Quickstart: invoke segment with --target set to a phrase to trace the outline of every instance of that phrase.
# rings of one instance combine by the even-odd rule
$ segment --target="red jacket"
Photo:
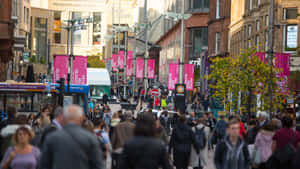
[[[241,138],[244,138],[246,132],[245,129],[244,125],[241,121],[240,123],[240,134]]]

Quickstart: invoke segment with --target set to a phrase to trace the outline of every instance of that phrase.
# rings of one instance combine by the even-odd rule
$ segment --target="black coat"
[[[160,168],[165,169],[171,169],[168,158],[167,152],[165,147],[157,140],[153,138],[141,137],[134,137],[134,138],[127,142],[124,147],[120,162],[119,169],[156,169]]]
[[[192,147],[193,145],[196,151],[199,150],[198,147],[197,143],[196,145],[195,135],[191,128],[187,125],[183,123],[178,123],[174,129],[172,133],[169,148],[169,153],[171,153],[172,148],[173,150],[174,163],[177,168],[185,168],[188,166],[189,162],[190,155]],[[198,151],[197,154],[199,153]]]

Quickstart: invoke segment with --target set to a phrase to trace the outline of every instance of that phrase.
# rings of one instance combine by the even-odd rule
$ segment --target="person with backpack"
[[[192,130],[187,124],[187,120],[185,116],[184,115],[180,115],[179,119],[177,124],[172,132],[171,138],[169,146],[169,153],[170,155],[173,149],[174,166],[175,164],[176,168],[177,169],[187,169],[189,164],[190,158],[190,154],[192,150],[193,145],[195,149],[197,154],[199,154],[199,151],[197,143],[196,144],[195,134]]]
[[[104,159],[108,159],[106,158],[110,155],[111,149],[111,145],[107,130],[108,128],[105,124],[104,120],[103,120],[99,118],[98,119],[94,119],[93,123],[94,127],[93,129],[93,133],[97,136],[100,143],[100,147],[102,150],[104,155]]]
[[[224,137],[226,138],[220,142],[216,147],[214,161],[216,168],[217,169],[249,169],[250,165],[250,157],[247,145],[244,142],[240,137],[240,121],[235,118],[234,118],[229,121],[229,122],[227,126],[227,130],[228,136]]]
[[[226,116],[222,115],[221,114],[220,119],[217,123],[215,128],[214,137],[216,137],[217,141],[217,142],[223,140],[225,138],[226,134],[226,130],[227,122],[225,121],[225,117]]]
[[[195,139],[198,146],[198,151],[201,153],[197,154],[195,149],[193,146],[192,148],[190,160],[190,166],[191,166],[195,169],[203,169],[206,165],[207,167],[208,159],[208,139],[210,130],[208,126],[206,126],[206,121],[202,118],[198,120],[198,124],[194,127],[192,129],[195,134]]]
[[[266,164],[268,168],[272,167],[274,169],[283,169],[292,168],[292,163],[297,150],[300,146],[300,133],[292,129],[293,127],[293,121],[291,117],[287,116],[286,116],[282,118],[282,124],[283,128],[277,130],[275,134],[272,139],[273,140],[272,147],[273,154],[269,160]]]

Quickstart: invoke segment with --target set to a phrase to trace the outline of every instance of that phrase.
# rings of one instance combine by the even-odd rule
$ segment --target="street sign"
[[[160,94],[159,89],[154,89],[151,91],[151,95],[154,96],[159,96]]]
[[[23,58],[25,63],[28,63],[29,62],[30,52],[23,52]]]
[[[175,87],[175,108],[176,110],[180,110],[180,113],[184,114],[186,109],[185,104],[186,92],[186,88],[185,84],[176,84]]]

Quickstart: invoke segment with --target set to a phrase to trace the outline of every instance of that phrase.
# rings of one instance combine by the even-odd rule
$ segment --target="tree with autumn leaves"
[[[275,75],[281,70],[273,68],[272,75],[270,65],[260,59],[256,54],[256,48],[251,48],[244,50],[239,56],[225,57],[217,57],[211,60],[212,61],[211,72],[207,78],[211,82],[210,86],[213,91],[212,97],[221,101],[224,105],[225,112],[236,112],[243,111],[249,112],[266,111],[270,109],[269,86],[271,85],[273,100],[272,98],[273,106],[273,112],[282,109],[282,102],[289,93],[289,91],[281,92],[277,84],[278,81],[282,81],[284,79],[280,79]]]

